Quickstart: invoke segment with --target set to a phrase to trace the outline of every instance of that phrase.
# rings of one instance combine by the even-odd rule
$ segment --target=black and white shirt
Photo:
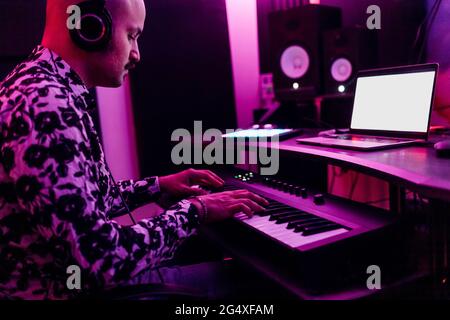
[[[82,271],[83,288],[89,290],[118,285],[172,257],[182,240],[194,233],[199,224],[198,212],[189,201],[181,201],[160,216],[142,221],[131,227],[123,227],[108,219],[109,214],[125,211],[106,164],[103,151],[89,112],[91,103],[89,92],[77,74],[55,53],[39,45],[26,61],[19,65],[0,85],[0,296],[30,299],[48,299],[68,298],[77,293],[66,289],[67,268],[72,265],[78,265]],[[118,186],[131,210],[156,199],[159,195],[158,178],[152,177],[139,181],[119,181]]]

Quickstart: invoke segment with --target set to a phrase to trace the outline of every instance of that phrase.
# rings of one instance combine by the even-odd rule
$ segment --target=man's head
[[[137,41],[143,29],[146,15],[144,0],[106,0],[106,7],[110,12],[112,20],[112,38],[105,50],[89,52],[78,47],[71,39],[67,25],[68,18],[67,9],[70,5],[75,5],[82,0],[47,0],[47,15],[45,32],[42,44],[46,47],[61,55],[81,77],[88,87],[98,86],[111,87],[119,87],[123,82],[124,78],[130,69],[134,67],[140,60],[140,55]]]

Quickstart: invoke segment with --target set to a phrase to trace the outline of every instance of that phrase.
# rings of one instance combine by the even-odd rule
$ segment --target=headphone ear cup
[[[110,14],[104,4],[104,1],[86,1],[79,4],[78,5],[81,11],[81,18],[80,20],[81,28],[70,30],[70,35],[74,43],[80,48],[86,51],[100,51],[106,48],[111,40],[112,36],[112,19]]]

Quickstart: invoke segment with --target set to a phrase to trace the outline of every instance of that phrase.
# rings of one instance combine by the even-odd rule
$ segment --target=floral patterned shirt
[[[107,166],[98,136],[89,113],[91,102],[90,94],[79,77],[62,58],[48,49],[38,46],[26,61],[19,65],[0,85],[0,296],[12,298],[39,299],[56,299],[73,297],[80,292],[67,289],[67,268],[74,264],[82,270],[81,287],[88,291],[122,284],[144,271],[156,266],[165,260],[170,259],[182,241],[195,232],[199,224],[198,212],[189,201],[181,201],[158,217],[142,220],[136,225],[124,228],[108,218],[114,213],[127,213],[117,190],[121,191],[124,199],[131,210],[146,203],[156,200],[160,192],[157,178],[153,177],[138,181],[119,181],[116,187]]]

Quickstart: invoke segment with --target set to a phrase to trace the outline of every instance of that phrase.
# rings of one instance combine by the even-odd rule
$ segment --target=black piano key
[[[299,225],[298,225],[294,228],[294,232],[299,233],[299,232],[303,232],[308,229],[305,228],[314,227],[325,226],[330,224],[330,222],[325,220],[326,221],[319,221],[307,223]]]
[[[304,236],[308,236],[325,232],[335,230],[343,227],[337,224],[329,224],[324,226],[311,227],[305,228],[305,229],[302,234]]]
[[[270,206],[266,207],[266,211],[272,212],[275,213],[280,211],[281,210],[287,211],[294,210],[296,210],[295,209],[289,206],[283,205],[272,205],[274,206]]]
[[[288,216],[296,214],[300,213],[298,212],[300,211],[293,209],[289,209],[291,210],[286,210],[282,212],[280,212],[274,213],[270,215],[269,221],[274,221],[278,219],[279,218]]]
[[[272,208],[265,208],[267,209],[258,213],[259,216],[268,216],[277,213],[288,212],[286,211],[292,210],[292,208],[284,206],[280,207]]]
[[[278,219],[288,217],[294,216],[298,216],[300,212],[297,210],[291,210],[289,211],[280,213],[276,213],[271,215],[269,221],[278,221]]]
[[[269,203],[268,209],[269,207],[273,208],[284,207],[289,207],[289,206],[279,203],[272,203],[270,205]]]
[[[281,217],[276,219],[276,224],[281,224],[290,222],[294,221],[299,222],[303,218],[311,217],[312,216],[306,213],[300,213],[300,212],[297,214],[289,215],[285,217]]]
[[[292,221],[288,223],[287,229],[293,229],[302,224],[314,222],[317,222],[326,221],[321,218],[311,215],[310,216],[304,217],[300,217],[296,220]]]

